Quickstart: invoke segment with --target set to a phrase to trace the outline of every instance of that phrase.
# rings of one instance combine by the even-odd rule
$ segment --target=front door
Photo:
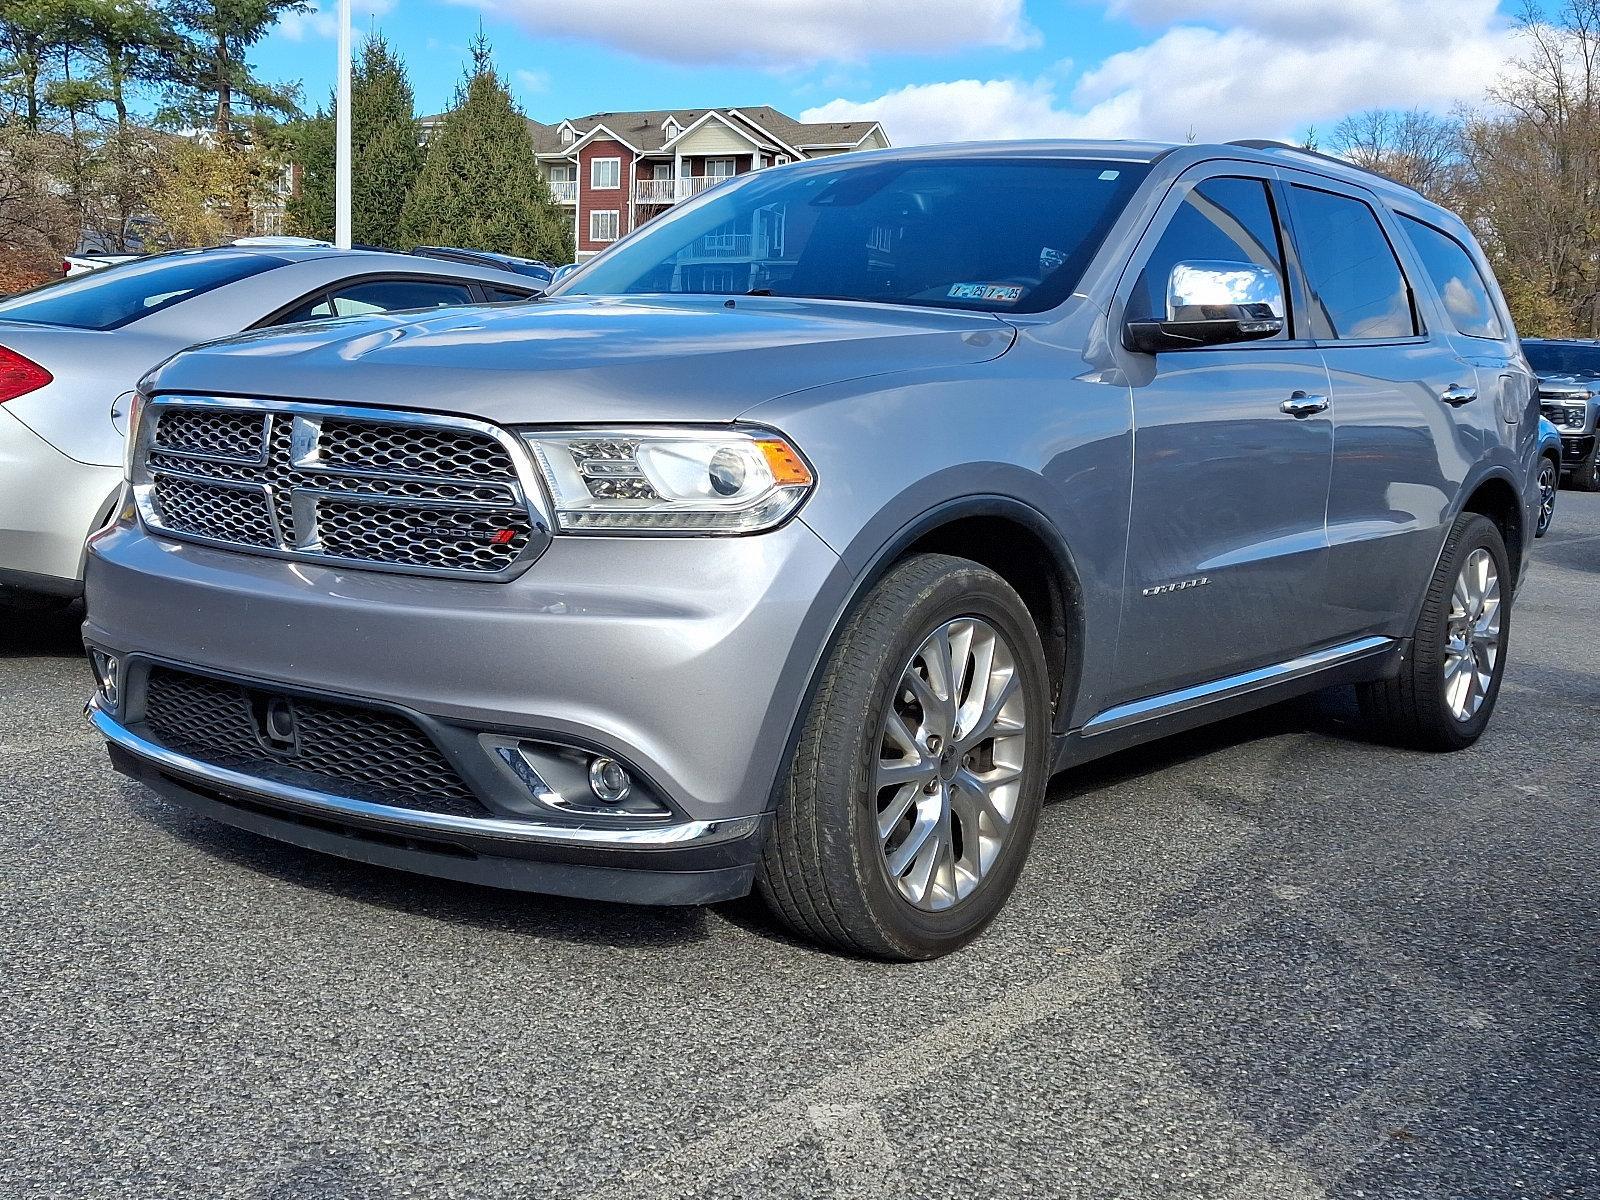
[[[1328,641],[1331,632],[1318,614],[1326,564],[1325,516],[1333,452],[1333,424],[1326,405],[1330,382],[1320,352],[1299,334],[1293,310],[1282,334],[1271,340],[1129,357],[1134,431],[1134,472],[1123,616],[1117,658],[1118,703],[1155,696],[1282,662]],[[1135,255],[1120,308],[1127,319],[1162,318],[1172,267],[1187,262],[1247,264],[1276,271],[1292,311],[1297,279],[1289,272],[1277,216],[1278,192],[1268,173],[1214,163],[1179,180]]]

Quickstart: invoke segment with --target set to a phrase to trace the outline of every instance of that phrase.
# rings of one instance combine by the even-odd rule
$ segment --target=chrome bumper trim
[[[532,821],[464,817],[415,811],[333,795],[257,777],[181,755],[133,733],[91,700],[85,710],[90,722],[109,742],[162,770],[212,786],[274,801],[314,815],[345,817],[410,832],[487,837],[524,844],[627,850],[669,850],[699,847],[737,840],[757,831],[763,819],[757,815],[714,821],[688,821],[641,828],[617,829],[566,826]]]

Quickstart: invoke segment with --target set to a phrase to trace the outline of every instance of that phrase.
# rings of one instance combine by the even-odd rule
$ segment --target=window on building
[[[560,140],[563,145],[570,145],[575,139],[575,130],[570,125],[562,125],[560,132]]]
[[[599,158],[591,161],[591,187],[595,189],[614,189],[620,187],[620,158]]]
[[[670,140],[678,136],[681,131],[681,126],[672,118],[668,118],[663,126],[663,135],[666,140]]]
[[[781,154],[781,153],[774,156],[774,165],[787,165],[790,161],[790,157],[786,154]]]
[[[596,210],[589,213],[589,232],[590,240],[596,242],[608,242],[617,240],[619,233],[619,214],[617,210]]]
[[[708,158],[705,163],[705,173],[708,178],[723,179],[729,178],[736,174],[736,159],[728,157]]]

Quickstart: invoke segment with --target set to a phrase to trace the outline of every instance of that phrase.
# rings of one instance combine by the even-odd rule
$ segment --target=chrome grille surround
[[[222,397],[169,396],[153,398],[143,407],[133,454],[133,492],[145,525],[163,535],[257,554],[391,572],[494,581],[515,577],[549,545],[550,529],[541,484],[520,438],[490,423],[446,415],[301,402]]]

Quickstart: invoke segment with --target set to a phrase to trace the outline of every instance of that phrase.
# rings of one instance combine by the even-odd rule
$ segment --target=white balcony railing
[[[679,260],[708,259],[739,259],[764,258],[768,256],[769,250],[766,237],[740,233],[715,233],[706,235],[694,241],[678,255]]]
[[[552,199],[559,204],[575,205],[577,201],[577,181],[550,181],[549,186]]]
[[[724,181],[728,176],[687,176],[681,178],[639,180],[635,186],[635,201],[640,204],[672,204],[692,197]]]

